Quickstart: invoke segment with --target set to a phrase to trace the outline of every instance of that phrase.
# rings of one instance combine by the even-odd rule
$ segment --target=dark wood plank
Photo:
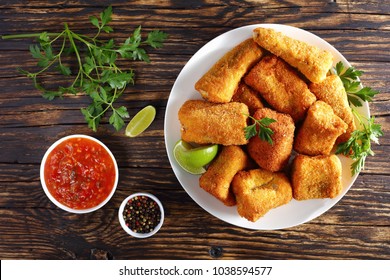
[[[284,257],[306,259],[360,259],[379,259],[386,258],[390,246],[388,236],[390,232],[388,207],[389,195],[385,191],[385,185],[377,186],[370,184],[378,180],[363,176],[366,181],[382,200],[367,196],[366,184],[359,187],[359,183],[333,208],[318,218],[306,224],[283,230],[259,232],[232,227],[208,214],[193,202],[180,189],[166,188],[166,195],[159,196],[166,208],[167,216],[163,227],[156,237],[145,240],[137,240],[129,236],[121,229],[117,220],[117,208],[121,199],[127,195],[123,190],[116,193],[116,198],[101,210],[85,215],[72,215],[53,207],[17,207],[0,210],[0,230],[6,233],[1,236],[9,241],[0,245],[4,258],[13,258],[16,251],[20,258],[31,258],[33,251],[36,258],[72,258],[85,259],[90,257],[91,250],[96,248],[108,251],[115,258],[163,259],[168,258],[189,259],[193,258],[202,259],[210,258],[208,252],[211,246],[221,246],[224,252],[223,259],[275,259]],[[388,210],[378,215],[378,208]],[[137,186],[130,191],[138,191]],[[382,177],[383,182],[389,179]],[[160,187],[167,187],[163,183]],[[28,225],[28,232],[24,231]],[[157,188],[154,183],[152,188]],[[47,236],[47,232],[53,233]]]
[[[390,225],[388,218],[390,211],[390,195],[386,188],[390,178],[388,174],[368,174],[363,172],[359,177],[345,197],[336,205],[337,212],[333,211],[335,216],[330,218],[328,214],[324,219],[319,218],[320,223],[331,223],[347,225],[368,225],[372,224],[383,225]],[[169,201],[166,207],[170,209],[172,202],[174,206],[182,201],[184,195],[186,198],[183,207],[184,212],[190,211],[193,205],[186,205],[191,200],[184,192],[170,168],[131,168],[126,166],[120,168],[120,179],[117,191],[112,200],[107,204],[106,208],[117,208],[123,198],[134,192],[145,190],[160,193],[162,201]],[[27,207],[32,208],[46,208],[57,209],[46,197],[40,185],[39,176],[39,165],[33,164],[0,164],[0,169],[4,175],[0,176],[0,184],[4,186],[0,191],[0,204],[8,208],[14,207],[17,208]],[[383,210],[377,213],[375,212],[379,210]]]
[[[158,9],[152,9],[142,6],[136,9],[127,5],[115,7],[114,25],[119,32],[133,28],[140,24],[147,28],[155,28],[168,27],[181,29],[186,26],[191,26],[192,32],[197,31],[199,35],[203,29],[212,27],[215,32],[233,27],[256,23],[277,23],[290,24],[310,30],[331,30],[335,29],[342,30],[380,30],[387,31],[389,8],[384,5],[379,6],[382,10],[378,10],[378,5],[363,5],[366,12],[362,13],[362,4],[357,12],[353,10],[354,5],[348,4],[335,4],[311,6],[306,7],[293,4],[283,7],[277,6],[276,2],[266,9],[261,5],[238,6],[234,5],[211,5],[201,6],[195,9],[172,8]],[[54,18],[60,27],[61,21],[65,20],[72,26],[77,25],[81,30],[90,29],[89,25],[83,24],[88,22],[88,18],[84,15],[98,14],[102,7],[58,7],[39,8],[13,7],[11,6],[2,13],[0,17],[5,23],[0,30],[4,33],[12,33],[24,31],[35,32],[43,28],[53,32],[59,27],[52,23]],[[25,20],[25,18],[29,18],[29,22],[34,23],[27,26],[20,26]],[[73,14],[71,18],[60,18],[65,13]],[[13,24],[17,26],[18,30],[14,27],[7,24]],[[128,22],[135,23],[130,27]],[[12,16],[12,21],[6,20]],[[148,14],[147,20],[143,15]],[[375,10],[370,13],[370,9]]]
[[[261,1],[261,6],[257,0],[240,1],[234,0],[221,1],[217,0],[197,1],[177,1],[165,0],[157,1],[137,0],[131,2],[131,7],[135,8],[146,7],[150,9],[165,9],[169,8],[182,9],[192,9],[209,8],[215,6],[252,7],[261,7],[262,9],[291,8],[305,7],[319,9],[319,8],[334,12],[340,11],[340,10],[349,12],[374,13],[384,14],[389,13],[389,7],[386,5],[382,5],[384,1],[374,1],[364,2],[356,1],[352,2],[345,0],[340,0],[336,1],[332,0],[316,0],[308,2],[304,0],[288,1],[281,1],[269,0]],[[95,8],[106,7],[107,3],[104,1],[95,1],[93,6],[87,1],[66,1],[60,0],[47,2],[43,1],[32,1],[18,0],[14,1],[10,0],[5,0],[1,3],[0,8],[54,8],[59,7],[63,8],[74,7],[86,7]],[[112,6],[117,7],[128,6],[128,1],[125,0],[116,1]]]

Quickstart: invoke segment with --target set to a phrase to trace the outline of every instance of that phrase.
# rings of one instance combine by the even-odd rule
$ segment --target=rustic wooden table
[[[129,1],[113,1],[115,38],[124,39],[140,24],[147,31],[158,29],[168,32],[169,38],[161,50],[151,50],[151,63],[131,63],[137,75],[135,86],[130,86],[118,103],[127,106],[131,116],[149,103],[157,108],[157,116],[150,128],[138,138],[127,138],[122,131],[117,132],[104,120],[97,133],[89,130],[79,109],[88,105],[88,98],[80,96],[48,101],[32,86],[31,81],[16,71],[18,67],[30,68],[36,63],[27,50],[32,40],[0,40],[0,259],[93,259],[98,258],[131,259],[390,259],[390,172],[388,155],[390,142],[389,130],[390,42],[390,4],[389,0],[357,1],[340,0],[286,1],[228,1],[208,0],[176,1],[172,0],[150,1],[143,0]],[[269,231],[249,230],[230,225],[212,216],[195,203],[179,184],[170,166],[164,144],[164,114],[171,88],[181,69],[196,51],[216,36],[232,29],[254,23],[277,23],[291,25],[305,29],[325,39],[339,50],[356,68],[364,71],[364,84],[381,92],[370,105],[371,112],[382,125],[385,135],[380,140],[382,145],[373,147],[376,155],[368,159],[366,167],[345,197],[326,213],[307,223],[283,230]],[[119,164],[120,178],[118,189],[108,204],[92,214],[77,215],[64,212],[51,203],[42,190],[39,177],[40,162],[47,148],[60,137],[75,133],[88,134],[101,140],[111,149]],[[64,22],[85,33],[91,32],[87,17],[100,13],[106,6],[108,1],[67,1],[55,0],[51,1],[1,0],[0,5],[0,35],[46,31],[58,31]],[[161,231],[152,238],[141,240],[130,237],[121,229],[117,217],[118,206],[125,197],[136,191],[146,191],[157,195],[165,205],[166,219]],[[60,77],[53,75],[48,78],[54,80]]]

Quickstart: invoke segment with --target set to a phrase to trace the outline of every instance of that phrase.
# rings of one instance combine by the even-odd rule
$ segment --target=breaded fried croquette
[[[348,126],[343,120],[336,115],[328,104],[322,101],[316,101],[308,110],[306,119],[305,119],[296,136],[294,143],[294,150],[302,154],[315,156],[316,155],[329,155],[334,145],[336,140],[341,134],[345,133]]]
[[[244,133],[244,129],[247,125],[247,120],[249,113],[248,108],[245,104],[236,102],[221,104],[212,103],[202,100],[188,100],[183,104],[178,113],[179,120],[181,124],[181,136],[182,140],[199,144],[208,144],[235,145],[242,145],[247,143]]]
[[[324,80],[333,63],[333,57],[332,53],[326,50],[322,50],[317,47],[287,36],[280,32],[267,28],[256,28],[253,32],[253,37],[254,41],[267,50],[279,57],[280,57],[292,66],[296,68],[312,82],[320,82]]]
[[[235,91],[243,75],[260,59],[263,54],[263,50],[251,39],[247,39],[228,52],[207,71],[195,84],[195,89],[201,94],[203,98],[211,102],[220,103],[225,103],[230,102]]]
[[[266,214],[269,210],[288,203],[292,198],[292,188],[288,179],[283,173],[274,173],[260,169],[253,169],[255,170],[243,171],[238,172],[234,177],[232,183],[232,188],[236,197],[237,205],[238,214],[250,221],[254,222]]]
[[[338,75],[329,75],[325,80],[320,83],[311,83],[309,86],[310,90],[314,93],[317,99],[321,100],[325,102],[331,106],[335,114],[341,118],[348,126],[348,128],[346,132],[337,138],[336,142],[345,142],[350,138],[351,134],[356,128],[353,114],[348,102],[348,97],[342,82]]]
[[[264,100],[270,104],[277,111],[291,115],[295,122],[299,121],[303,119],[308,108],[314,103],[316,99],[315,95],[310,92],[307,85],[298,75],[296,71],[285,62],[279,58],[273,55],[265,57],[251,69],[244,79],[245,83],[260,93]]]
[[[264,107],[264,106],[259,95],[256,91],[252,89],[244,83],[242,82],[241,81],[234,95],[233,96],[232,101],[236,102],[240,102],[246,104],[248,107],[250,114],[253,114],[256,110]]]
[[[324,156],[316,156],[312,157],[303,155],[297,155],[294,159],[292,165],[292,170],[291,181],[293,189],[293,197],[297,200],[328,198],[333,198],[340,194],[342,190],[342,183],[341,179],[342,173],[342,168],[340,160],[336,155]]]
[[[245,153],[239,146],[225,146],[210,165],[205,173],[200,177],[199,181],[200,187],[214,196],[226,205],[228,206],[232,206],[236,204],[235,197],[231,189],[231,182],[235,174],[239,171],[248,167],[250,163],[248,156]]]
[[[282,170],[287,164],[290,157],[293,145],[295,125],[292,119],[289,115],[276,112],[268,108],[263,108],[256,111],[253,117],[259,120],[266,117],[276,120],[276,122],[270,124],[269,127],[273,132],[272,136],[271,136],[273,143],[272,145],[258,137],[257,135],[251,138],[247,146],[250,157],[262,168],[273,172]]]

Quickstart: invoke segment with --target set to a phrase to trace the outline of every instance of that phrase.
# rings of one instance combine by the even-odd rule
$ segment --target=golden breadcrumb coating
[[[205,173],[200,177],[199,181],[200,187],[215,197],[228,206],[232,206],[236,204],[235,197],[231,189],[231,183],[235,174],[239,171],[247,168],[250,164],[249,158],[239,146],[224,146],[219,154],[210,165]]]
[[[303,155],[298,155],[293,159],[291,181],[293,189],[293,197],[298,200],[329,198],[333,198],[339,195],[342,190],[342,183],[341,179],[342,173],[342,168],[340,160],[336,155],[324,156],[316,156],[312,157]]]
[[[203,75],[195,84],[195,89],[201,94],[203,98],[211,102],[220,103],[225,103],[230,102],[235,91],[243,75],[260,59],[263,54],[263,50],[251,39],[247,39],[228,52]]]
[[[250,114],[252,115],[256,110],[264,107],[259,94],[254,90],[241,81],[234,95],[233,96],[232,101],[236,102],[240,102],[246,104],[248,107]]]
[[[320,82],[324,80],[333,63],[333,57],[332,53],[326,50],[323,50],[317,47],[287,36],[280,32],[267,28],[256,28],[253,33],[253,38],[255,42],[268,51],[283,59],[292,66],[296,68],[312,82]]]
[[[288,203],[292,198],[292,188],[288,179],[283,173],[274,173],[260,169],[253,169],[255,170],[243,171],[238,172],[234,177],[232,183],[232,188],[236,197],[237,205],[238,214],[250,221],[254,222],[266,214],[269,210]]]
[[[295,122],[299,121],[303,119],[307,110],[316,100],[315,95],[310,92],[307,85],[299,76],[296,71],[285,62],[273,55],[265,57],[251,69],[244,79],[245,83],[260,93],[264,100],[270,104],[273,108],[279,112],[291,115]]]
[[[201,100],[187,100],[182,106],[179,111],[178,115],[181,126],[181,137],[184,141],[202,144],[238,145],[242,145],[247,143],[244,132],[244,129],[247,125],[247,117],[249,114],[248,108],[245,104],[236,102],[221,104],[212,103]]]
[[[339,76],[335,75],[329,75],[325,80],[320,83],[312,83],[309,87],[312,92],[316,95],[317,99],[321,100],[325,102],[331,106],[335,114],[341,118],[348,126],[348,128],[346,132],[340,136],[338,138],[336,142],[345,142],[350,138],[351,134],[356,128],[353,114],[348,102],[348,97],[342,82]]]
[[[344,121],[335,114],[329,105],[322,101],[317,101],[308,109],[307,116],[302,125],[299,129],[294,142],[294,149],[299,153],[307,155],[329,155],[332,150],[336,140],[341,134],[345,133],[348,126]]]
[[[289,115],[276,112],[268,108],[264,108],[256,111],[253,117],[259,120],[266,117],[276,120],[276,122],[270,124],[269,128],[274,132],[271,137],[273,142],[272,145],[258,137],[257,135],[251,138],[247,146],[250,157],[262,168],[273,172],[282,170],[287,164],[291,154],[293,145],[295,125],[292,119]]]

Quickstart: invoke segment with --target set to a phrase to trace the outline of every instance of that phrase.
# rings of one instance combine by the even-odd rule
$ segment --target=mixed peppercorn
[[[161,218],[161,212],[158,204],[154,200],[147,196],[137,196],[128,200],[124,208],[123,215],[126,225],[131,230],[136,233],[147,233],[152,232],[155,228],[160,222]]]

